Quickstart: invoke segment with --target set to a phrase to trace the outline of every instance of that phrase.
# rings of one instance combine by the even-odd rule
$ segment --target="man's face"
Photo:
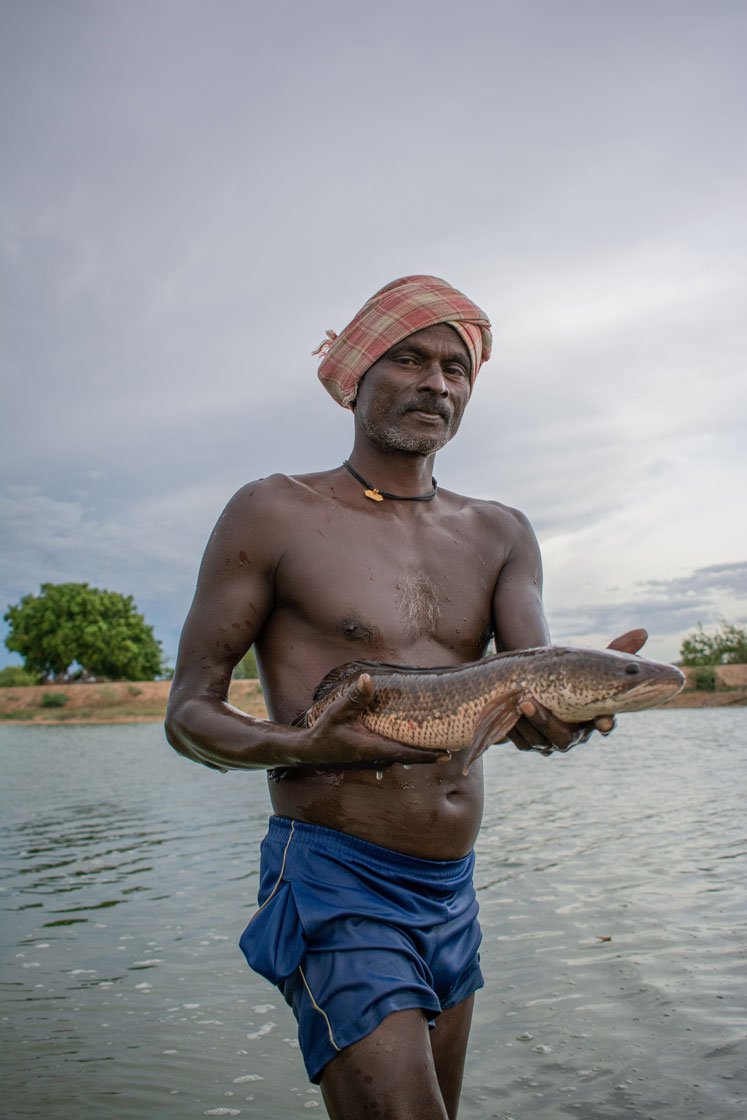
[[[360,382],[354,406],[356,423],[374,446],[384,450],[402,451],[425,455],[434,453],[446,444],[457,431],[470,393],[470,360],[466,346],[456,331],[446,324],[439,324],[414,333],[394,346],[369,369]]]

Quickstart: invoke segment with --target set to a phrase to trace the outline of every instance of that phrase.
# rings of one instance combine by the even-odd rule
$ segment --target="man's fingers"
[[[429,765],[441,762],[448,762],[451,756],[449,751],[438,751],[430,749],[420,749],[408,747],[392,741],[392,746],[386,753],[381,750],[380,739],[375,749],[370,752],[377,756],[370,761],[378,766],[384,767],[398,763],[409,766],[414,765]]]
[[[521,723],[517,723],[511,730],[508,737],[518,749],[527,751],[535,749],[538,744],[533,744],[527,741],[527,739],[521,734]]]
[[[638,628],[627,632],[613,639],[609,644],[607,648],[632,654],[637,653],[642,647],[648,639],[648,634],[646,630],[642,628]]]
[[[346,738],[355,751],[358,760],[385,767],[397,763],[408,765],[429,764],[450,760],[451,752],[447,749],[437,750],[406,745],[395,740],[382,737],[369,730],[361,723],[356,723],[346,728]]]
[[[547,708],[535,702],[528,702],[520,707],[526,717],[531,720],[531,726],[538,735],[539,745],[552,745],[559,748],[564,749],[580,741],[585,732],[576,726],[568,724],[554,716]],[[533,712],[529,710],[524,711],[525,706],[527,709],[534,708]]]
[[[508,735],[516,747],[523,750],[538,749],[550,754],[552,750],[566,751],[574,746],[587,741],[595,729],[603,735],[608,735],[615,727],[614,716],[599,716],[592,722],[580,724],[569,724],[559,719],[548,709],[535,700],[527,699],[520,704],[519,709],[521,718]],[[633,631],[617,640],[631,639],[633,643],[638,642],[646,631]]]
[[[521,748],[532,747],[542,749],[554,749],[564,751],[588,739],[593,729],[593,724],[569,724],[558,718],[548,709],[535,700],[525,700],[519,707],[522,717],[510,735],[515,744]]]
[[[537,726],[537,708],[529,701],[520,706],[522,716],[507,735],[517,748],[524,750],[530,750],[538,748],[543,749],[548,746],[548,741],[545,735]]]
[[[358,717],[369,707],[376,691],[369,673],[362,673],[348,688],[346,692],[326,709],[314,726],[314,731],[319,742],[328,746],[335,745],[327,761],[331,763],[341,758],[341,751],[349,756],[344,761],[368,763],[382,769],[397,763],[409,765],[430,764],[449,760],[450,754],[447,749],[439,750],[409,746],[376,734],[367,728]]]

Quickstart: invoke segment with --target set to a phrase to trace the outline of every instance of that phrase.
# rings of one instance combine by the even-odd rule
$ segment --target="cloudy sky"
[[[597,644],[635,623],[650,628],[652,656],[676,657],[682,634],[699,622],[747,621],[745,282],[747,215],[745,97],[747,6],[742,0],[378,0],[132,0],[1,0],[2,172],[0,234],[4,297],[0,608],[47,581],[80,580],[133,595],[172,658],[206,538],[229,494],[249,478],[333,467],[350,451],[351,418],[320,389],[310,353],[329,326],[339,330],[374,289],[412,271],[443,275],[487,309],[494,323],[494,356],[481,375],[458,439],[439,457],[436,474],[443,486],[524,508],[538,531],[545,559],[547,607],[556,641]]]

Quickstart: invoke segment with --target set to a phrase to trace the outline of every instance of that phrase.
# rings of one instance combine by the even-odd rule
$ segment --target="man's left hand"
[[[536,750],[548,754],[554,751],[566,751],[582,742],[586,742],[595,730],[606,736],[615,728],[614,716],[601,716],[593,721],[577,724],[570,724],[561,720],[546,708],[535,701],[526,701],[521,705],[522,717],[509,734],[509,738],[521,750]],[[637,653],[646,642],[648,635],[644,629],[634,629],[612,640],[607,648],[631,654]]]

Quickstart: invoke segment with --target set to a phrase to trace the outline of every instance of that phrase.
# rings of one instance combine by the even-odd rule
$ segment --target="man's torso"
[[[372,503],[362,495],[344,501],[336,491],[333,472],[294,478],[276,476],[263,482],[272,511],[271,550],[276,557],[273,608],[258,637],[256,647],[270,719],[288,724],[308,707],[315,686],[331,668],[351,660],[383,661],[427,667],[462,663],[480,658],[492,633],[492,601],[498,576],[512,546],[512,512],[495,503],[475,501],[441,491],[433,503],[395,502]],[[425,858],[457,858],[471,849],[479,826],[482,807],[482,771],[479,762],[464,777],[458,754],[451,762],[405,768],[397,764],[385,770],[291,768],[269,783],[275,813],[351,833],[383,846]]]

